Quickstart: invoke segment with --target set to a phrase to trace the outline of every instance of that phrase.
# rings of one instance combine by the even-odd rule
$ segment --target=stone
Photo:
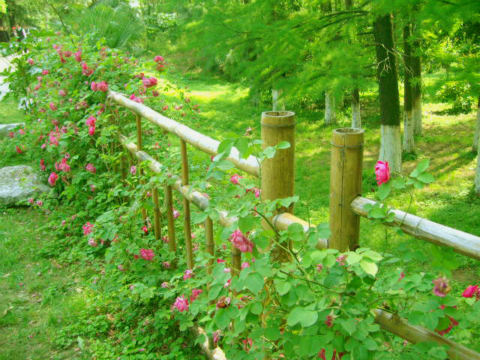
[[[12,123],[10,124],[0,124],[0,138],[8,136],[9,131],[13,131],[17,128],[23,127],[26,125],[23,123]]]
[[[35,172],[32,167],[24,165],[18,165],[16,166],[9,166],[0,169],[0,204],[7,205],[14,205],[28,200],[29,198],[37,196],[42,193],[49,192],[50,188],[41,182],[39,177]]]

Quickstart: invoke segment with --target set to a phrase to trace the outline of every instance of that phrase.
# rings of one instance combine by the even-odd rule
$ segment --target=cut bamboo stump
[[[290,197],[294,195],[295,169],[295,113],[288,111],[269,111],[262,113],[261,124],[261,129],[262,145],[264,149],[271,146],[275,146],[282,142],[286,141],[290,144],[290,148],[277,150],[273,158],[264,160],[261,165],[261,196],[262,200],[275,200]],[[272,248],[272,257],[278,261],[290,261],[290,254],[279,247]],[[286,212],[293,213],[293,205],[288,208],[279,209],[279,213]],[[269,226],[264,223],[263,226],[268,229]],[[282,244],[287,248],[291,244]]]
[[[354,213],[350,207],[351,201],[361,194],[363,151],[363,141],[364,129],[343,128],[334,130],[332,138],[330,190],[330,222],[331,236],[329,240],[329,247],[341,251],[354,250],[358,247],[360,223],[360,219],[358,215]]]
[[[206,246],[206,250],[212,257],[208,262],[207,266],[207,270],[209,274],[211,274],[214,261],[213,257],[215,252],[214,247],[213,227],[213,223],[210,217],[206,217],[208,218],[205,220],[205,224]]]

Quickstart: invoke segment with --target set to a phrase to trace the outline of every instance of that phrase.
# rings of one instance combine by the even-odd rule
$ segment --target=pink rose
[[[186,270],[185,271],[183,278],[185,280],[189,279],[193,277],[193,270],[188,269]]]
[[[178,210],[174,209],[173,210],[173,215],[174,219],[176,219],[180,216],[180,212]]]
[[[131,174],[134,175],[136,174],[137,170],[136,166],[131,166],[130,171]]]
[[[152,261],[155,255],[153,250],[151,249],[140,249],[140,255],[144,260],[148,261]]]
[[[60,90],[59,91],[59,95],[63,97],[67,95],[66,91],[62,89]]]
[[[91,233],[93,230],[94,225],[89,222],[88,222],[82,226],[83,233],[85,236]]]
[[[97,247],[98,245],[98,244],[94,238],[90,238],[88,241],[88,245],[92,246],[93,247]]]
[[[89,135],[92,136],[95,134],[95,130],[96,130],[95,126],[90,126],[88,130]]]
[[[78,51],[74,53],[75,60],[78,62],[81,62],[82,60],[82,56],[81,58],[82,52],[83,51],[79,50]]]
[[[52,102],[49,104],[49,106],[52,111],[56,111],[58,109],[56,105]]]
[[[103,92],[107,92],[108,90],[108,84],[104,81],[102,81],[97,84],[97,90]]]
[[[240,230],[235,230],[230,236],[229,240],[231,241],[234,246],[242,252],[252,252],[253,248],[253,243],[250,241],[248,239]]]
[[[145,233],[143,234],[148,234],[149,231],[147,226],[143,226],[142,229],[142,231]]]
[[[248,262],[243,262],[241,265],[241,269],[244,269],[250,267],[250,263]]]
[[[480,289],[478,285],[472,286],[474,285],[471,285],[467,287],[462,294],[462,297],[467,298],[471,298],[475,295],[478,301],[479,299],[480,301]]]
[[[48,179],[48,183],[52,186],[55,186],[55,184],[58,179],[58,175],[54,172],[52,172],[49,177]]]
[[[194,302],[203,291],[200,289],[192,289],[192,294],[190,298],[190,302]]]
[[[45,171],[46,169],[45,165],[45,161],[46,160],[40,159],[40,170]]]
[[[154,57],[154,61],[158,63],[161,62],[165,61],[164,60],[164,58],[162,56],[158,55]]]
[[[434,287],[433,291],[435,295],[441,297],[445,297],[448,292],[450,292],[451,288],[449,286],[448,281],[446,278],[442,277],[443,278],[438,278],[434,280],[433,281]]]
[[[383,184],[383,183],[387,183],[390,179],[390,171],[388,162],[386,162],[378,161],[376,165],[375,166],[375,170],[377,185],[379,186]]]
[[[239,184],[239,179],[243,178],[243,177],[237,174],[235,174],[231,176],[230,181],[231,183],[235,185]]]
[[[188,311],[189,306],[188,301],[185,297],[184,295],[181,296],[176,298],[175,303],[174,301],[173,307],[177,309],[179,312]]]
[[[88,163],[85,168],[87,171],[93,173],[93,174],[96,173],[96,169],[94,165],[90,163]]]
[[[22,150],[19,146],[16,146],[15,149],[18,154],[22,154],[23,151]]]
[[[49,74],[49,70],[45,69],[43,70],[42,71],[42,75],[48,75]]]
[[[90,127],[95,127],[95,124],[97,120],[94,116],[89,116],[86,121],[86,125]]]
[[[162,282],[161,287],[164,288],[168,288],[169,287],[169,283],[167,282]]]
[[[142,79],[142,81],[143,85],[147,88],[152,87],[156,85],[157,85],[158,80],[154,77],[150,77],[152,78],[146,78]]]
[[[34,63],[35,63],[33,59],[29,58],[27,61],[29,65],[34,65]]]
[[[39,200],[36,202],[36,205],[40,207],[43,206],[43,201]]]

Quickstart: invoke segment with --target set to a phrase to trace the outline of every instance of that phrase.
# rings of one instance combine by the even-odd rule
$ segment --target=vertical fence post
[[[278,150],[272,159],[265,159],[261,165],[261,194],[262,200],[273,200],[294,196],[295,168],[295,113],[288,111],[269,111],[262,113],[261,126],[261,136],[263,143],[263,148],[277,145],[281,142],[286,141],[290,144],[290,148]],[[272,253],[273,257],[279,261],[288,261],[290,257],[288,253],[280,248],[275,248]],[[279,210],[279,212],[293,212],[293,205],[288,208]],[[283,244],[289,247],[290,244]],[[265,227],[269,226],[264,224]]]
[[[185,237],[185,241],[187,256],[187,265],[189,269],[193,269],[194,264],[193,259],[192,239],[191,234],[190,207],[190,203],[184,196],[183,200],[184,210],[184,221]],[[182,185],[188,185],[189,182],[188,165],[187,148],[185,140],[181,140],[181,146],[182,168]]]
[[[154,225],[155,237],[158,241],[161,237],[161,233],[160,214],[160,210],[158,194],[158,190],[156,186],[154,186],[152,190],[152,193],[154,205]]]
[[[331,236],[329,240],[329,247],[343,251],[350,250],[354,250],[358,247],[360,224],[360,217],[353,212],[350,205],[353,200],[361,194],[362,180],[363,148],[364,129],[343,128],[334,130],[332,138],[330,190],[330,224]]]
[[[214,248],[213,227],[213,223],[210,217],[208,217],[205,221],[206,244],[206,249],[209,254],[213,257],[214,255]],[[214,263],[214,259],[213,258],[208,261],[207,270],[209,274],[212,272],[212,267]]]
[[[175,229],[173,211],[173,202],[172,189],[171,185],[166,184],[165,187],[165,210],[167,217],[168,234],[169,250],[175,253],[176,249],[176,244]]]
[[[137,147],[138,151],[142,151],[142,129],[141,116],[139,115],[135,115],[136,119],[137,139]],[[141,210],[143,219],[146,220],[147,218],[147,213],[143,206]],[[144,184],[142,177],[143,172],[139,168],[140,184]]]

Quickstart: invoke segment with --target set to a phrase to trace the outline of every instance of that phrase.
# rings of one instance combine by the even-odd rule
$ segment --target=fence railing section
[[[189,186],[188,144],[210,155],[218,155],[219,142],[169,118],[140,103],[135,102],[116,92],[109,91],[108,99],[136,113],[137,135],[137,144],[132,143],[124,136],[120,134],[120,142],[138,161],[145,161],[154,173],[167,173],[173,181],[173,185],[165,184],[165,205],[170,251],[176,251],[172,189],[177,191],[183,196],[185,241],[187,263],[190,269],[194,266],[192,247],[190,212],[190,202],[205,211],[209,206],[209,198]],[[358,247],[360,224],[360,216],[369,218],[365,205],[376,203],[372,200],[361,197],[363,150],[363,129],[336,129],[332,138],[330,205],[330,220],[331,238],[319,240],[317,248],[334,248],[341,251],[354,250]],[[291,146],[287,149],[278,150],[274,157],[260,163],[253,155],[243,160],[237,149],[233,148],[227,158],[240,170],[257,177],[261,175],[261,188],[262,200],[272,200],[294,196],[295,119],[295,114],[287,111],[262,113],[261,125],[263,146],[272,146],[287,140]],[[480,237],[432,222],[426,219],[397,210],[392,210],[395,216],[393,223],[384,224],[398,226],[406,233],[425,241],[449,247],[458,252],[476,259],[480,259]],[[375,309],[375,321],[384,329],[412,343],[433,342],[446,346],[450,359],[469,360],[480,360],[480,354],[422,327],[412,325],[396,315],[380,309]],[[142,118],[179,137],[182,162],[181,176],[168,173],[168,169],[148,154],[142,151]],[[295,216],[292,207],[279,210],[271,222],[278,230],[285,230],[293,223],[300,224],[306,233],[311,226],[308,222]],[[205,220],[206,250],[214,256],[213,227],[212,219]],[[154,188],[152,193],[154,198],[155,237],[160,239],[160,206],[158,200],[158,189]],[[225,359],[223,352],[217,348],[211,351],[208,340],[200,345],[210,359]],[[232,266],[235,272],[240,271],[241,253],[232,246]],[[221,210],[219,218],[220,225],[228,227],[237,220]],[[286,260],[282,254],[272,254],[280,261]],[[193,330],[198,334],[206,334],[201,328],[197,327]]]

